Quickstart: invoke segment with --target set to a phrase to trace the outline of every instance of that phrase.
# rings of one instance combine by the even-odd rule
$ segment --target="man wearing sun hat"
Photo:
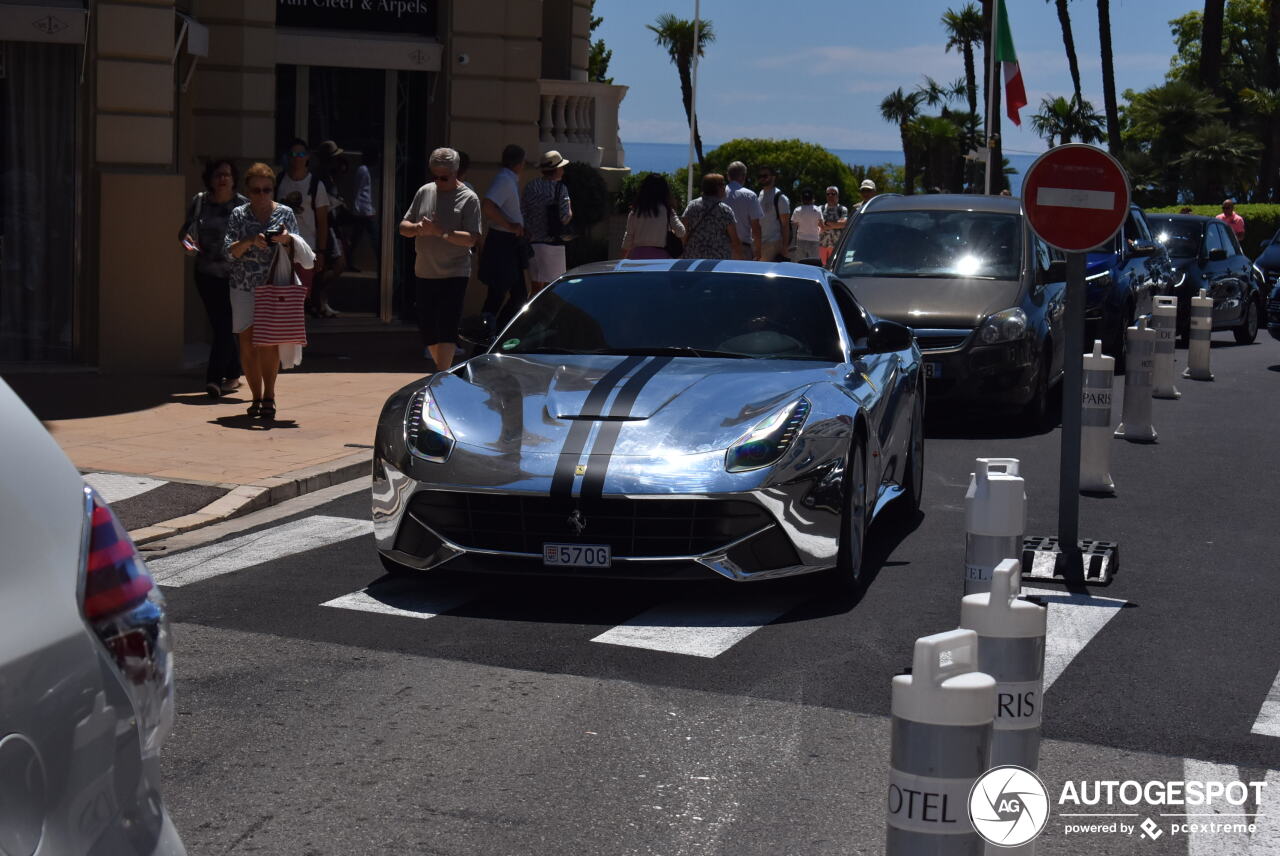
[[[563,181],[564,169],[569,162],[558,151],[550,150],[543,155],[538,164],[542,176],[527,182],[521,197],[521,211],[534,254],[529,263],[529,275],[533,295],[566,271],[565,240],[570,236],[566,227],[572,219],[571,202]]]
[[[860,183],[859,192],[861,197],[861,201],[854,205],[850,213],[855,214],[859,213],[862,207],[872,198],[876,195],[877,188],[875,182],[870,179],[865,179]]]

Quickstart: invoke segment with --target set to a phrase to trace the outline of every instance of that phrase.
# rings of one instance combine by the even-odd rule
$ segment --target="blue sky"
[[[744,136],[797,137],[832,148],[898,149],[899,131],[879,117],[878,102],[896,87],[914,88],[925,73],[944,83],[964,76],[961,55],[943,51],[946,39],[940,19],[946,8],[960,8],[964,0],[888,0],[784,0],[772,4],[751,0],[701,0],[702,18],[712,21],[717,37],[699,66],[699,116],[704,143]],[[630,86],[620,112],[622,141],[638,142],[688,142],[676,71],[645,26],[665,11],[692,19],[694,0],[596,0],[596,13],[605,19],[596,33],[614,51],[609,71],[615,83]],[[1004,120],[1005,147],[1010,151],[1036,153],[1045,150],[1044,142],[1029,131],[1029,118],[1045,94],[1071,95],[1071,83],[1054,4],[1045,0],[1006,0],[1029,100],[1020,129]],[[1162,82],[1174,49],[1168,21],[1204,4],[1189,0],[1110,0],[1117,94],[1127,88],[1142,89]],[[1075,0],[1070,5],[1085,98],[1103,111],[1096,2]]]

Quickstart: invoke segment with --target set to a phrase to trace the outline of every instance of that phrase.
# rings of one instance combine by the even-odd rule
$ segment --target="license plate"
[[[590,545],[546,543],[543,549],[543,557],[544,565],[554,567],[610,568],[611,564],[611,547],[607,545]]]
[[[938,362],[927,362],[924,364],[925,376],[927,378],[938,378],[942,377],[942,364]]]

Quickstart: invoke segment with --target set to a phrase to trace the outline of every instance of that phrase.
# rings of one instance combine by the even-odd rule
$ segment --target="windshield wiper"
[[[591,353],[627,355],[666,356],[690,356],[702,358],[754,359],[755,355],[686,346],[656,346],[649,347],[605,348]]]

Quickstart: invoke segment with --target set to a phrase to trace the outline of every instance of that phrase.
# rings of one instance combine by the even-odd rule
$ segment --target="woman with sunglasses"
[[[232,324],[230,298],[230,266],[223,250],[227,222],[234,209],[249,201],[235,190],[236,177],[234,164],[229,159],[217,158],[207,162],[202,178],[206,189],[193,198],[178,236],[187,252],[195,256],[195,284],[209,319],[213,333],[206,373],[206,392],[212,399],[227,395],[239,388],[242,371]]]
[[[225,242],[226,253],[231,261],[231,298],[233,331],[238,334],[242,366],[252,394],[248,415],[269,420],[275,417],[275,383],[280,364],[279,345],[253,345],[255,290],[268,281],[275,250],[288,253],[293,244],[292,234],[299,230],[292,208],[274,202],[276,174],[271,167],[263,163],[256,163],[246,172],[245,179],[250,201],[234,210],[228,221]]]

